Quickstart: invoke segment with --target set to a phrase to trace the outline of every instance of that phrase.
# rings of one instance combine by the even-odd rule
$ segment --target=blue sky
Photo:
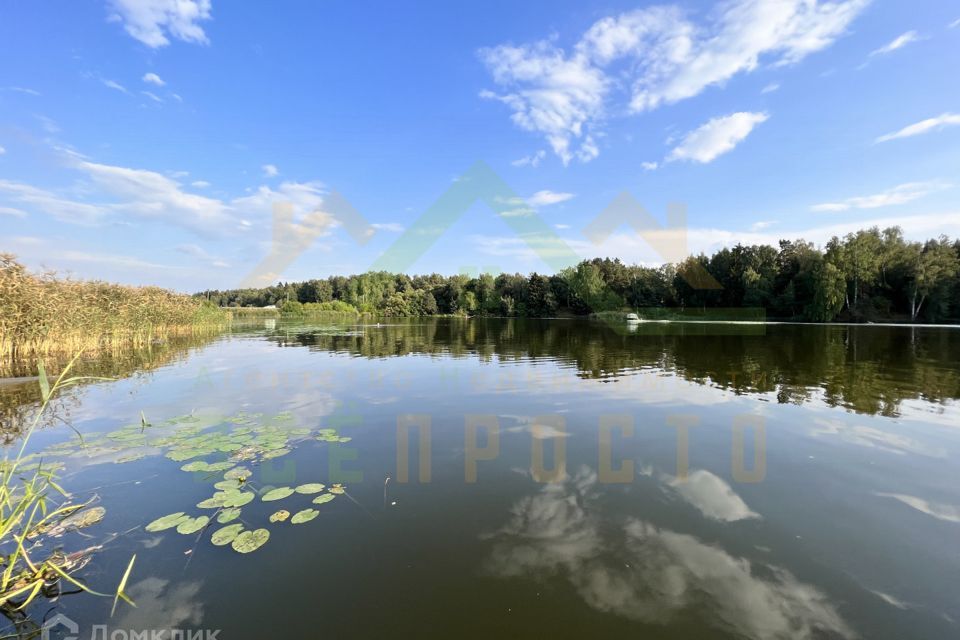
[[[953,2],[873,0],[732,0],[725,2],[505,2],[365,3],[329,2],[229,3],[218,0],[88,0],[76,2],[3,2],[0,17],[0,251],[13,252],[32,268],[47,267],[78,276],[190,290],[237,286],[270,251],[274,206],[289,202],[296,221],[307,215],[309,244],[285,248],[291,263],[265,276],[289,280],[366,271],[474,162],[483,161],[525,202],[515,211],[540,218],[579,256],[617,256],[629,263],[656,263],[662,258],[646,239],[625,225],[599,244],[582,231],[617,195],[628,191],[657,219],[665,222],[668,202],[687,205],[685,245],[690,252],[801,236],[821,244],[834,234],[876,224],[900,224],[910,238],[960,234],[960,6]],[[479,203],[469,208],[409,270],[448,273],[485,269],[527,272],[551,270],[502,217]],[[330,193],[347,200],[357,214],[346,219]]]

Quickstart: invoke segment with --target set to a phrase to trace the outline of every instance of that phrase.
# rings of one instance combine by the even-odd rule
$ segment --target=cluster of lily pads
[[[145,528],[149,533],[174,529],[181,534],[190,535],[202,532],[214,521],[225,526],[214,532],[211,541],[218,546],[230,545],[239,553],[250,553],[267,542],[271,534],[264,528],[246,529],[239,521],[243,508],[259,496],[264,503],[282,500],[295,494],[314,495],[313,503],[319,506],[346,492],[341,484],[335,484],[328,488],[323,483],[310,483],[292,487],[253,487],[251,465],[288,455],[298,443],[311,440],[334,444],[349,442],[352,438],[340,435],[335,428],[297,428],[294,416],[287,411],[267,418],[263,415],[243,412],[229,417],[187,414],[153,425],[144,416],[138,424],[131,424],[106,433],[87,433],[82,438],[56,444],[31,456],[29,463],[46,469],[63,467],[65,459],[74,458],[86,459],[88,463],[113,462],[118,463],[129,462],[153,455],[162,455],[176,462],[182,462],[181,470],[213,482],[214,493],[196,505],[200,509],[213,509],[212,515],[189,515],[184,512],[173,513],[154,520]],[[277,511],[269,519],[270,523],[289,522],[298,525],[313,520],[320,511],[308,507],[292,515],[286,510]]]
[[[240,518],[242,507],[253,501],[258,496],[247,483],[250,471],[245,468],[234,468],[224,474],[224,479],[213,485],[217,490],[213,495],[197,504],[200,509],[216,509],[213,515],[191,516],[183,512],[172,513],[157,519],[146,526],[147,532],[158,532],[175,528],[178,533],[189,535],[197,533],[208,527],[215,518],[217,523],[225,525],[212,533],[211,542],[217,546],[230,545],[238,553],[249,553],[263,546],[271,537],[267,528],[245,529],[243,523],[232,522]],[[260,493],[260,501],[271,502],[285,499],[295,494],[313,495],[312,504],[321,505],[346,492],[341,484],[335,484],[328,488],[323,483],[308,483],[293,487],[288,486],[264,488]],[[269,523],[279,523],[289,520],[293,524],[301,524],[311,521],[320,514],[316,508],[306,508],[291,515],[290,511],[282,509],[269,516]]]

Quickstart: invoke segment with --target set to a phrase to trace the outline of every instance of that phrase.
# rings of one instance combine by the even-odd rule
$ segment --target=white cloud
[[[951,22],[948,26],[949,29],[958,28],[956,27],[960,26],[960,19],[958,19]]]
[[[370,225],[373,229],[399,233],[404,231],[404,226],[399,223],[373,223]]]
[[[141,91],[141,93],[152,100],[156,102],[161,103],[164,101],[156,95],[151,92],[147,91]]]
[[[819,212],[838,212],[853,209],[870,209],[907,203],[921,198],[938,191],[951,187],[950,184],[938,181],[903,183],[902,184],[877,194],[866,196],[851,197],[841,201],[814,205],[811,210]]]
[[[659,168],[659,163],[655,161],[646,161],[641,163],[641,168],[646,171],[651,171],[655,170]]]
[[[262,167],[263,172],[266,177],[276,177],[279,173],[278,169],[275,165],[271,164],[263,164]]]
[[[512,161],[511,164],[516,167],[521,167],[526,166],[537,167],[546,156],[546,152],[543,150],[537,150],[534,154]]]
[[[101,79],[102,84],[103,84],[107,87],[123,93],[129,95],[130,93],[126,87],[117,82],[113,80],[107,79]]]
[[[542,134],[565,165],[575,158],[588,162],[599,153],[596,141],[604,116],[623,109],[606,104],[619,87],[627,87],[629,111],[641,112],[696,96],[708,87],[720,85],[739,73],[753,71],[764,61],[777,65],[794,64],[840,37],[870,0],[779,0],[773,3],[754,0],[731,0],[696,23],[680,6],[649,7],[601,19],[592,25],[569,52],[548,40],[520,46],[509,44],[479,50],[479,55],[504,93],[482,92],[481,97],[499,100],[511,108],[513,122],[522,129]]]
[[[481,92],[481,97],[499,100],[513,110],[512,120],[519,128],[543,134],[552,149],[566,166],[575,156],[587,161],[595,155],[596,146],[588,129],[601,114],[608,83],[602,71],[580,56],[569,60],[563,51],[546,41],[520,47],[505,45],[480,51],[481,58],[490,70],[496,83],[507,89],[508,93],[500,95],[487,91]]]
[[[768,117],[766,113],[740,112],[725,116],[713,118],[697,129],[686,134],[680,144],[672,150],[667,159],[668,161],[687,160],[702,163],[709,163],[721,155],[730,151],[748,136],[755,126],[766,121]]]
[[[194,258],[198,261],[208,264],[213,267],[220,268],[229,268],[231,265],[222,259],[212,255],[196,244],[184,244],[177,247],[177,251]]]
[[[780,84],[776,83],[770,83],[764,87],[761,91],[762,94],[766,94],[778,91],[780,88]]]
[[[21,87],[17,86],[11,86],[9,87],[5,87],[6,90],[33,96],[41,96],[40,92],[30,88]]]
[[[56,259],[73,262],[100,264],[131,269],[148,269],[179,270],[183,267],[152,263],[133,256],[99,253],[93,253],[71,250],[67,250],[56,253]]]
[[[184,192],[179,182],[153,171],[101,164],[79,159],[76,164],[76,168],[86,174],[103,192],[117,200],[109,207],[115,211],[130,213],[145,218],[164,220],[177,225],[204,231],[222,231],[231,226],[232,218],[223,202],[213,198]]]
[[[546,206],[561,203],[571,199],[576,196],[572,193],[560,192],[555,192],[548,190],[541,190],[528,197],[527,201],[531,206],[536,207]]]
[[[750,226],[750,231],[755,232],[761,231],[774,225],[778,221],[757,221]]]
[[[4,194],[13,201],[25,206],[30,209],[46,213],[61,221],[82,224],[93,224],[101,220],[107,214],[107,210],[103,207],[62,197],[52,192],[21,183],[4,180],[0,180],[0,194]]]
[[[145,73],[142,78],[142,81],[149,84],[152,84],[159,87],[165,86],[165,81],[160,78],[160,76],[152,72]]]
[[[916,31],[912,30],[902,34],[887,44],[871,52],[869,56],[885,55],[897,50],[909,44],[922,40],[922,39]]]
[[[0,206],[0,215],[3,215],[21,218],[26,217],[27,213],[22,210],[10,207],[4,207]]]
[[[559,223],[554,225],[555,228],[559,230],[566,230],[571,228],[569,224],[568,224]]]
[[[960,114],[950,113],[944,113],[939,116],[923,120],[919,122],[906,126],[898,131],[883,135],[878,138],[874,141],[878,143],[891,140],[919,135],[933,131],[937,131],[950,126],[960,125]]]
[[[2,146],[0,146],[0,155],[2,155],[6,154],[6,149]]]
[[[191,186],[192,186],[196,188],[206,188],[212,185],[208,182],[203,180],[192,181]]]
[[[125,29],[129,35],[151,48],[156,48],[168,45],[171,37],[187,42],[205,44],[209,42],[205,33],[199,23],[211,19],[211,0],[108,0],[111,8],[110,20],[122,22]]]

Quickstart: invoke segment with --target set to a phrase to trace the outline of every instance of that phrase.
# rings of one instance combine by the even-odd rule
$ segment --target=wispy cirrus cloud
[[[130,95],[130,93],[128,89],[120,83],[110,79],[101,78],[101,83],[105,86],[109,88],[120,92],[125,94]]]
[[[264,176],[269,177],[275,177],[279,174],[279,170],[275,165],[271,164],[265,164],[261,166]]]
[[[950,113],[944,113],[938,116],[920,121],[907,126],[897,131],[880,136],[874,141],[878,143],[903,138],[911,137],[943,129],[952,126],[960,125],[960,114]]]
[[[532,154],[518,159],[511,162],[511,166],[519,167],[528,166],[536,168],[546,156],[546,152],[543,150],[539,150]]]
[[[685,160],[701,163],[707,163],[732,150],[749,135],[757,125],[766,121],[770,117],[765,113],[739,112],[725,116],[713,118],[700,127],[686,134],[678,145],[669,153],[667,161]]]
[[[478,53],[500,91],[483,91],[480,96],[500,101],[511,109],[513,122],[522,129],[543,135],[554,152],[565,165],[575,159],[588,162],[599,154],[598,141],[604,119],[617,110],[639,113],[688,99],[741,73],[753,72],[763,61],[775,65],[791,65],[828,46],[846,32],[848,26],[868,4],[870,0],[782,0],[774,3],[754,0],[730,0],[698,21],[677,5],[649,7],[604,18],[594,23],[571,48],[563,49],[550,39],[523,45],[506,44],[481,49]],[[615,106],[610,103],[626,87],[626,105]]]
[[[912,43],[920,41],[923,39],[915,29],[902,34],[887,44],[874,50],[869,54],[871,57],[888,54],[900,49]]]
[[[221,258],[212,255],[206,250],[195,244],[183,244],[176,247],[176,251],[193,258],[200,262],[216,268],[229,268],[230,264]]]
[[[538,208],[558,204],[569,200],[576,196],[575,194],[563,192],[556,192],[548,190],[540,190],[526,198],[516,197],[498,200],[503,204],[509,205],[511,208],[501,211],[499,215],[502,217],[523,217],[535,215]]]
[[[150,48],[158,48],[170,44],[170,37],[186,42],[208,45],[209,41],[200,23],[211,19],[211,0],[109,0],[108,5],[111,10],[108,19],[114,22],[120,22],[129,35]]]
[[[142,77],[142,81],[149,84],[152,84],[158,87],[162,87],[166,85],[166,83],[158,74],[151,72],[147,72]]]
[[[917,200],[935,192],[950,188],[951,184],[939,181],[905,183],[875,194],[864,196],[850,197],[840,201],[818,204],[811,207],[811,211],[822,212],[840,212],[855,209],[871,209],[908,203]]]
[[[575,194],[564,192],[556,192],[548,190],[540,190],[526,199],[528,203],[535,207],[539,207],[561,203],[569,200],[575,197]]]
[[[41,95],[41,93],[31,88],[16,86],[9,86],[4,88],[5,90],[23,94],[32,96],[36,97]]]

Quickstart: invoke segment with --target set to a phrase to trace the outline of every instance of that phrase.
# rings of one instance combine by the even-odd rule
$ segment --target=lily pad
[[[212,534],[211,541],[215,546],[223,546],[229,544],[234,541],[239,534],[243,531],[243,525],[239,523],[229,525],[218,530]]]
[[[209,463],[201,460],[190,462],[181,466],[181,471],[191,472],[210,471],[209,467]]]
[[[237,467],[232,469],[231,469],[224,474],[224,478],[228,480],[247,479],[252,475],[252,471],[245,467]]]
[[[223,504],[224,507],[241,507],[254,500],[255,494],[249,491],[227,491]]]
[[[189,535],[199,531],[209,523],[209,516],[200,516],[196,518],[188,518],[180,522],[180,523],[177,527],[177,532],[185,535]]]
[[[329,492],[333,494],[337,494],[337,495],[345,493],[345,488],[340,484],[335,484],[329,488]]]
[[[290,512],[286,510],[280,510],[272,514],[269,518],[270,522],[282,522],[287,520],[290,516]]]
[[[315,518],[319,515],[319,511],[312,509],[305,509],[293,515],[290,521],[294,524],[299,524],[307,522]]]
[[[217,521],[222,524],[225,524],[232,521],[236,519],[240,516],[241,512],[241,508],[228,508],[221,510],[217,517]]]
[[[197,508],[206,509],[219,508],[224,506],[225,498],[223,494],[219,493],[196,504]]]
[[[268,541],[270,534],[268,530],[262,528],[251,531],[244,531],[238,535],[232,542],[232,548],[239,553],[249,553],[259,548]]]
[[[323,504],[332,501],[335,497],[335,495],[331,493],[327,493],[318,496],[311,501],[315,504]]]
[[[280,500],[289,496],[294,493],[294,489],[289,487],[280,487],[271,490],[264,494],[261,499],[265,502]]]
[[[189,517],[183,512],[178,512],[161,517],[146,525],[145,530],[148,532],[157,532],[166,530],[178,526],[181,522]]]
[[[307,483],[297,486],[295,489],[296,492],[302,494],[313,494],[321,492],[325,487],[325,485],[321,483]]]

